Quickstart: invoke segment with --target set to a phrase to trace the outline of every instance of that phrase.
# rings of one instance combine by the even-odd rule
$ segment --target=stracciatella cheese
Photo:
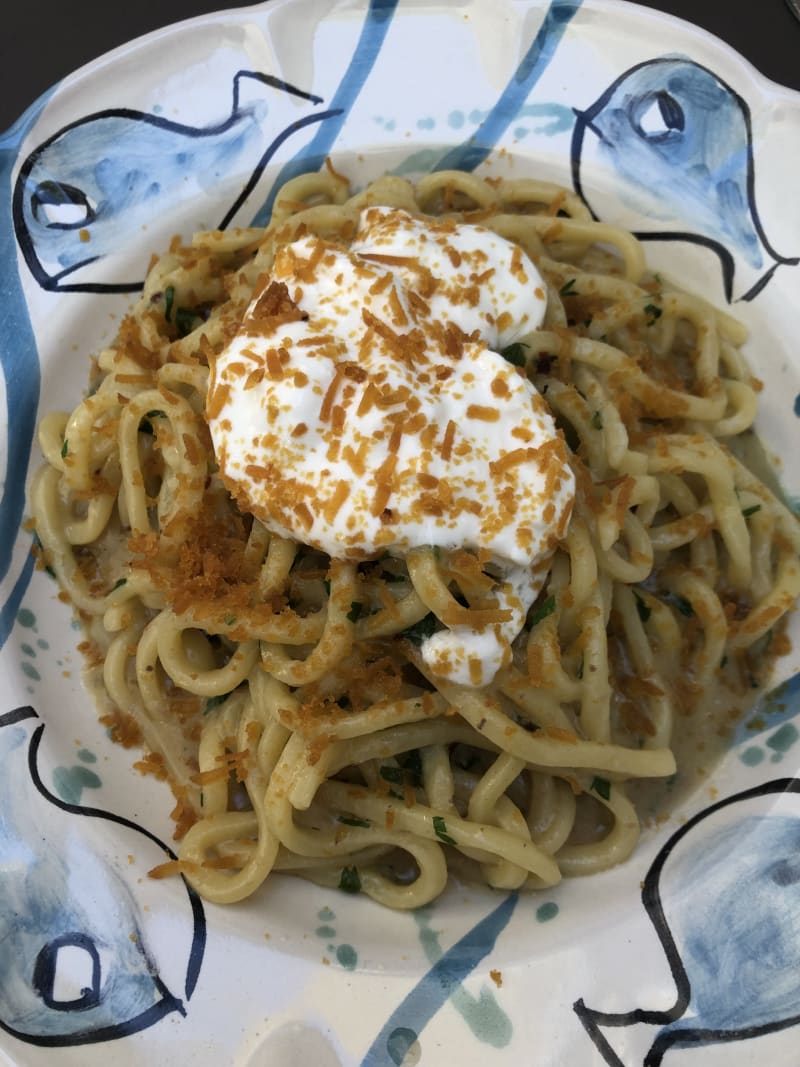
[[[439,632],[422,644],[422,658],[434,673],[473,686],[487,684],[502,665],[543,582],[551,552],[564,533],[575,491],[563,442],[541,397],[524,373],[498,353],[540,326],[546,306],[545,287],[535,267],[517,246],[486,229],[447,220],[422,221],[401,210],[375,207],[363,210],[356,236],[346,249],[315,236],[305,236],[278,251],[271,274],[252,301],[238,333],[214,363],[206,410],[221,474],[243,508],[257,516],[271,531],[316,547],[334,557],[361,561],[388,553],[403,556],[422,546],[479,551],[498,577],[497,604],[505,621],[477,630],[461,626]]]

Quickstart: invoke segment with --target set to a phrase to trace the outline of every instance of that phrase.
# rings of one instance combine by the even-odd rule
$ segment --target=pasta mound
[[[648,273],[639,242],[623,230],[593,220],[579,198],[555,185],[532,179],[487,181],[459,172],[439,172],[416,183],[386,176],[352,196],[346,181],[330,169],[286,184],[268,228],[202,233],[157,259],[114,344],[99,355],[91,391],[73,412],[46,415],[39,436],[46,462],[32,486],[32,505],[41,551],[84,623],[118,731],[126,742],[140,738],[148,754],[140,767],[173,785],[180,860],[153,871],[155,877],[180,873],[211,902],[234,902],[255,893],[271,872],[287,872],[399,908],[423,906],[442,892],[450,872],[501,889],[552,887],[562,877],[603,871],[630,856],[641,830],[632,795],[641,780],[671,778],[688,724],[748,700],[787,641],[780,627],[800,591],[798,522],[739,456],[752,431],[758,388],[740,354],[745,332],[733,319]],[[560,430],[578,490],[570,520],[551,560],[545,584],[505,667],[481,690],[440,680],[424,667],[419,645],[443,626],[490,624],[498,618],[495,577],[481,551],[423,549],[361,561],[338,559],[268,531],[223,484],[212,448],[206,408],[210,367],[235,335],[254,296],[274,314],[297,312],[270,274],[278,251],[300,235],[315,234],[348,248],[363,207],[398,206],[414,216],[474,221],[516,243],[536,265],[547,284],[546,321],[503,355],[533,382]]]

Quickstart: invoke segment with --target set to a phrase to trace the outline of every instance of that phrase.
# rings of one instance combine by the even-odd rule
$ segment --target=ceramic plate
[[[31,108],[3,138],[0,339],[4,479],[0,515],[2,706],[0,710],[0,1046],[12,1064],[194,1064],[434,1065],[771,1064],[795,1067],[800,1029],[800,808],[797,651],[781,661],[777,689],[738,727],[723,761],[657,826],[649,827],[633,859],[612,872],[537,895],[506,895],[456,886],[418,914],[392,914],[363,899],[278,877],[252,902],[225,909],[199,903],[178,880],[153,881],[145,873],[169,853],[171,797],[166,787],[132,770],[134,754],[110,743],[80,682],[79,635],[48,574],[33,569],[25,503],[26,472],[39,462],[33,431],[40,413],[75,405],[87,380],[89,355],[111,339],[151,256],[178,231],[265,220],[275,184],[331,158],[358,186],[386,170],[411,175],[450,165],[488,174],[541,175],[576,187],[599,216],[623,223],[645,237],[651,264],[730,309],[752,329],[747,354],[764,387],[759,425],[791,499],[800,496],[800,468],[794,463],[800,395],[796,316],[800,301],[799,96],[764,80],[748,63],[705,33],[644,8],[607,0],[371,0],[275,0],[179,25],[138,40],[84,68]],[[109,211],[95,219],[91,192],[100,169],[119,178]],[[150,192],[145,209],[129,191],[145,183]],[[48,195],[54,181],[73,189],[68,198]]]

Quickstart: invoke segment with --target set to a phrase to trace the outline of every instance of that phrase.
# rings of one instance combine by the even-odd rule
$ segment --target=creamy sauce
[[[426,546],[481,551],[501,575],[497,601],[505,620],[477,631],[461,626],[435,635],[422,645],[423,658],[435,673],[469,685],[486,685],[505,660],[543,583],[550,556],[566,529],[575,488],[565,448],[545,403],[525,374],[498,353],[540,326],[546,306],[545,286],[534,266],[518,247],[484,228],[447,221],[424,222],[398,210],[371,207],[362,213],[356,238],[347,250],[309,235],[279,251],[271,275],[251,303],[238,334],[216,361],[208,393],[207,418],[222,476],[242,508],[255,514],[271,531],[321,549],[333,557],[361,560]]]

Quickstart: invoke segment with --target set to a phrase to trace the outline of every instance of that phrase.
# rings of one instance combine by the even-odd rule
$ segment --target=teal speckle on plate
[[[36,624],[36,616],[30,609],[22,608],[17,612],[17,621],[22,627],[29,628],[35,628]]]
[[[72,767],[58,766],[53,771],[53,782],[54,790],[61,799],[70,804],[79,804],[84,789],[97,789],[103,784],[98,775],[84,766],[77,765]]]

